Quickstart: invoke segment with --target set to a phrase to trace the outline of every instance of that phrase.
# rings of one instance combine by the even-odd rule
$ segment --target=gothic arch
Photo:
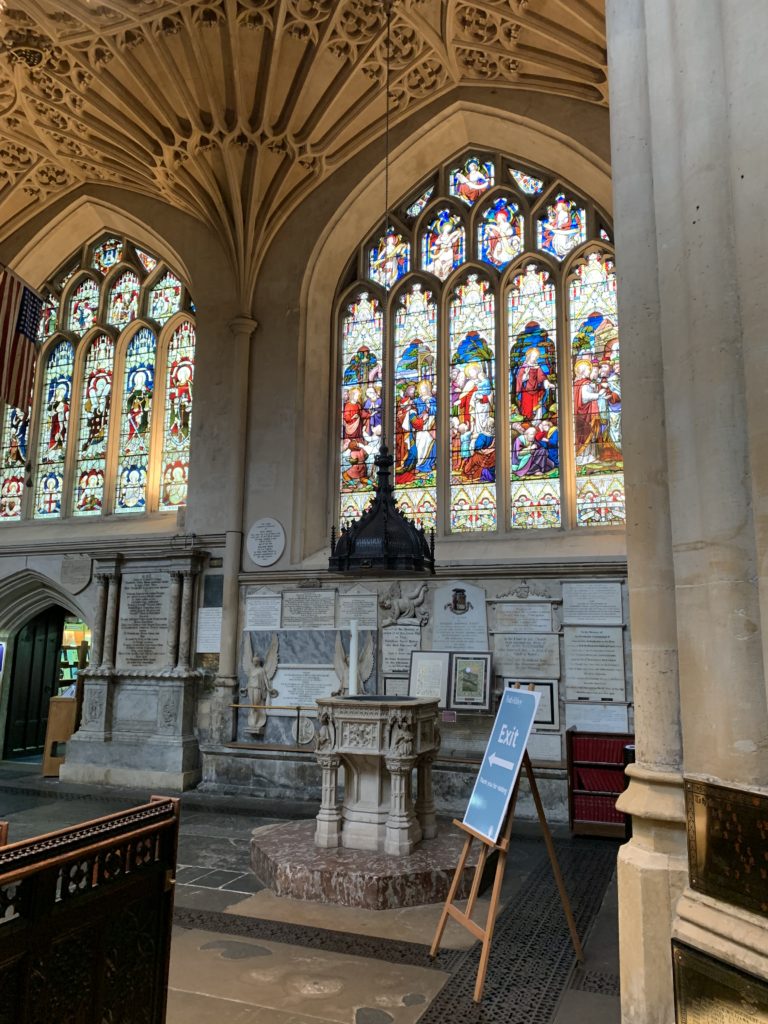
[[[24,569],[0,581],[0,636],[10,637],[21,628],[33,617],[52,605],[60,605],[87,623],[89,616],[72,595],[44,575],[34,570]]]

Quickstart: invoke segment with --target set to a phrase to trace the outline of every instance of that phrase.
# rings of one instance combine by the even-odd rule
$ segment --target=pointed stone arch
[[[0,636],[10,637],[23,627],[25,623],[45,609],[54,605],[59,605],[87,622],[90,618],[83,609],[67,591],[44,575],[34,570],[24,569],[0,581]]]

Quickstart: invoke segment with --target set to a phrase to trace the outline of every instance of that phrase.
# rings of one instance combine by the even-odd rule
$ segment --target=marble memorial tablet
[[[623,621],[621,586],[620,582],[606,581],[608,582],[566,582],[562,583],[563,601],[563,622],[567,624],[592,625],[621,625]]]
[[[421,627],[415,624],[400,624],[387,627],[382,630],[382,672],[385,676],[389,674],[410,674],[411,652],[420,649],[421,641]]]
[[[590,731],[624,733],[629,733],[629,717],[627,704],[621,703],[599,703],[584,701],[565,701],[565,724],[566,730],[573,727],[583,731]]]
[[[565,677],[565,695],[568,700],[586,699],[595,701],[606,700],[624,701],[625,697],[625,687],[623,645],[623,629],[619,627],[593,627],[565,626],[564,631]]]
[[[317,697],[328,697],[341,686],[334,668],[309,665],[303,666],[278,667],[271,685],[279,694],[271,700],[276,707],[268,713],[277,716],[295,716],[296,712],[290,709],[296,706],[313,708]],[[288,710],[281,710],[281,706],[287,706]]]
[[[282,597],[282,628],[287,629],[335,629],[336,591],[332,589],[326,590],[314,589],[284,591]]]
[[[279,560],[285,550],[285,533],[282,526],[276,519],[266,517],[254,522],[249,531],[246,540],[246,548],[248,555],[252,562],[261,567],[266,567],[272,565]]]
[[[408,677],[386,677],[384,683],[384,692],[386,696],[408,696],[409,682]]]
[[[358,585],[344,593],[339,593],[337,605],[337,619],[336,628],[341,629],[350,629],[351,620],[357,620],[359,630],[376,630],[378,626],[378,595]]]
[[[200,653],[216,653],[220,652],[222,608],[198,608],[196,639],[197,637],[196,651]]]
[[[154,670],[166,667],[168,660],[168,620],[171,582],[168,575],[163,573],[125,573],[122,578],[116,656],[116,666],[120,669]]]
[[[432,647],[436,650],[453,651],[488,651],[488,638],[485,590],[471,584],[456,581],[434,590]]]
[[[255,631],[262,630],[272,630],[281,628],[282,604],[282,598],[279,594],[267,588],[260,588],[259,590],[248,592],[246,596],[243,629]]]
[[[497,602],[494,606],[493,622],[495,631],[509,633],[552,633],[552,607],[550,602],[519,601],[517,602]]]
[[[496,673],[528,679],[545,679],[560,678],[560,659],[559,638],[558,634],[506,634],[496,633],[494,637],[494,665]]]
[[[561,738],[559,734],[552,734],[540,733],[536,731],[537,727],[534,723],[534,730],[528,739],[527,750],[532,760],[559,763],[562,759],[562,749]]]

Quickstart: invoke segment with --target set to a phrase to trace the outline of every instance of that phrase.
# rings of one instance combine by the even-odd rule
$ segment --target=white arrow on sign
[[[501,758],[494,753],[492,753],[489,759],[489,762],[491,766],[497,765],[504,768],[514,771],[516,766],[515,763]]]

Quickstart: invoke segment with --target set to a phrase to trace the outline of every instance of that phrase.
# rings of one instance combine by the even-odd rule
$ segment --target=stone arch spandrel
[[[11,575],[0,581],[0,637],[10,637],[23,627],[25,623],[45,609],[54,605],[58,605],[78,616],[85,622],[90,622],[90,610],[86,609],[58,584],[35,570],[25,569]]]

